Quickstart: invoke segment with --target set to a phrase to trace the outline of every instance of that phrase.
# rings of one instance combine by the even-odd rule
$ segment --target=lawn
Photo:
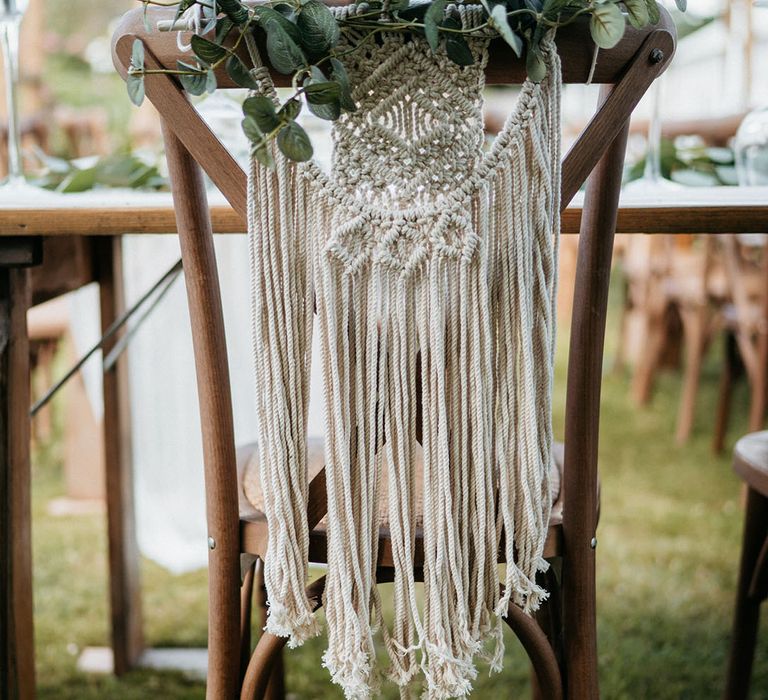
[[[739,483],[731,473],[728,454],[715,458],[710,450],[719,363],[715,353],[706,367],[693,440],[685,447],[674,447],[673,435],[680,376],[672,372],[661,377],[649,407],[636,408],[629,399],[627,375],[607,372],[604,383],[600,449],[603,507],[598,536],[598,573],[600,676],[602,696],[609,699],[718,698],[722,691],[743,511]],[[162,694],[164,700],[204,697],[204,686],[175,674],[132,672],[119,680],[78,674],[74,664],[82,647],[108,643],[104,516],[50,517],[45,503],[63,492],[58,445],[55,440],[34,450],[34,545],[36,638],[39,697],[56,699],[139,698]],[[145,560],[142,570],[147,638],[151,645],[203,646],[206,639],[205,571],[176,577]],[[324,643],[320,638],[287,655],[288,688],[293,699],[341,698],[319,663]],[[504,673],[490,677],[482,670],[473,698],[529,698],[527,663],[516,642],[510,637]],[[754,677],[754,697],[768,697],[768,636],[764,634]],[[745,429],[746,393],[742,385],[737,393],[730,441]],[[564,352],[557,362],[560,389],[564,378]],[[398,697],[390,687],[382,697]],[[562,414],[556,414],[556,425],[562,427]],[[565,346],[565,332],[561,333],[560,346]]]

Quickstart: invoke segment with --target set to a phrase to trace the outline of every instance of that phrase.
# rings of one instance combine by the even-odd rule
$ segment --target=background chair
[[[760,605],[768,596],[768,431],[750,434],[740,439],[735,446],[733,466],[736,473],[745,483],[747,492],[745,521],[731,644],[724,697],[727,700],[741,700],[748,697],[758,628]]]
[[[562,586],[550,576],[551,597],[536,622],[513,605],[506,620],[521,640],[533,664],[540,698],[595,698],[598,694],[595,606],[595,531],[598,511],[597,460],[600,389],[608,287],[613,241],[629,116],[649,85],[667,66],[675,50],[674,26],[666,12],[658,26],[641,31],[628,30],[624,40],[612,50],[601,52],[593,81],[605,84],[597,113],[564,159],[562,201],[565,208],[591,172],[581,224],[570,344],[561,504],[555,510],[545,555],[562,558]],[[255,559],[266,555],[266,521],[245,497],[240,480],[247,469],[238,466],[233,434],[230,391],[219,286],[201,166],[246,222],[246,176],[195,112],[175,79],[159,73],[146,79],[146,93],[161,115],[183,258],[192,325],[201,413],[209,536],[209,699],[265,697],[271,676],[270,697],[280,697],[279,658],[286,639],[263,633],[252,656],[250,652],[250,615]],[[141,9],[127,14],[114,35],[115,64],[125,77],[134,39],[144,41],[146,68],[174,68],[180,55],[173,35],[145,32]],[[560,31],[558,38],[565,82],[586,82],[594,52],[586,23],[580,22]],[[323,561],[326,534],[319,525],[326,511],[324,469],[320,469],[310,484],[308,513],[313,561]],[[488,83],[519,83],[525,78],[525,64],[501,41],[493,43],[487,74]],[[382,533],[379,580],[391,580],[386,533]],[[307,593],[320,607],[324,578],[311,583]],[[220,87],[234,86],[224,72],[218,78]],[[285,84],[285,76],[274,75],[277,84]]]

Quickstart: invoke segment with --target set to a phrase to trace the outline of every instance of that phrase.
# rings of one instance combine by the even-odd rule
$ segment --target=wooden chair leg
[[[639,405],[646,405],[650,398],[656,371],[659,365],[664,346],[666,326],[663,313],[658,317],[647,318],[646,327],[647,337],[646,346],[638,361],[632,380],[631,393],[634,401]]]
[[[109,583],[114,671],[118,677],[136,666],[144,647],[139,555],[135,522],[131,445],[130,407],[127,357],[125,352],[103,377],[103,429],[109,565]],[[98,237],[93,243],[96,258],[100,296],[101,329],[104,333],[125,309],[122,252],[122,238],[118,237]],[[110,352],[125,331],[105,342],[103,350],[105,356]]]
[[[602,372],[610,267],[628,130],[626,121],[594,170],[588,182],[580,231],[578,271],[575,289],[567,381],[565,442],[563,543],[566,554],[563,563],[563,618],[566,696],[573,700],[592,700],[598,696],[595,560],[597,513],[597,454],[600,406],[599,378]],[[602,88],[601,99],[606,101],[612,88]]]
[[[284,647],[288,642],[288,637],[278,637],[267,632],[263,632],[251,657],[242,686],[240,700],[263,700],[268,697],[268,687],[271,682],[273,672]],[[322,603],[322,596],[325,585],[325,578],[324,576],[310,583],[306,590],[307,597],[313,602],[313,610],[318,610]]]
[[[751,396],[749,422],[749,432],[756,432],[762,429],[765,420],[767,389],[768,391],[768,333],[761,331],[758,336],[756,358],[756,369],[751,390]]]
[[[536,614],[535,619],[545,635],[554,653],[558,665],[562,670],[563,664],[562,609],[562,594],[559,577],[553,568],[561,566],[561,562],[556,560],[545,574],[540,575],[540,584],[549,592],[549,596]],[[536,671],[532,668],[531,682],[533,700],[549,700],[540,682]]]
[[[741,700],[747,698],[749,689],[758,628],[760,600],[750,595],[750,588],[755,568],[768,532],[768,499],[750,488],[747,494],[747,500],[743,540],[730,653],[724,696],[725,700]]]
[[[240,677],[241,685],[250,659],[251,649],[252,602],[253,594],[253,588],[256,564],[254,563],[249,568],[245,574],[241,588],[241,611],[240,638],[241,642],[240,653]]]
[[[732,334],[727,333],[725,339],[725,355],[720,380],[718,402],[713,441],[713,450],[716,454],[720,454],[724,447],[730,415],[730,408],[733,386],[738,370],[738,353],[735,339]]]
[[[30,301],[29,270],[4,267],[4,246],[0,244],[0,607],[2,619],[0,623],[0,690],[3,698],[30,700],[35,699],[35,672],[33,626],[31,519],[30,427],[29,412],[30,401],[29,350],[26,317]]]
[[[544,632],[534,618],[526,614],[512,603],[504,620],[522,644],[532,664],[534,683],[534,697],[538,696],[547,700],[561,700],[563,696],[563,679],[558,661],[555,657],[554,651]]]
[[[276,653],[272,663],[272,671],[266,689],[264,696],[264,700],[284,700],[285,696],[284,664],[282,648]],[[263,577],[263,562],[258,562],[256,569],[255,584],[259,614],[259,625],[262,630],[266,627],[268,606],[268,601],[267,592]]]
[[[701,368],[704,351],[705,333],[704,310],[699,309],[683,310],[681,314],[685,341],[686,364],[685,364],[683,388],[678,416],[676,435],[676,443],[681,446],[688,440],[692,429],[700,380]]]
[[[207,699],[212,700],[231,700],[237,696],[240,679],[240,531],[236,457],[229,372],[221,300],[210,219],[201,169],[164,119],[162,126],[182,255],[192,331],[200,410],[204,463],[209,555],[209,602]]]

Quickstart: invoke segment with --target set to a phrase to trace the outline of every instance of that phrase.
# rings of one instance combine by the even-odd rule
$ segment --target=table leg
[[[111,618],[115,674],[121,675],[136,665],[144,647],[138,547],[136,537],[132,469],[127,357],[124,353],[111,370],[104,374],[104,431],[109,557]],[[121,236],[105,237],[94,238],[96,256],[97,278],[100,285],[100,300],[102,333],[125,309],[122,267]],[[121,334],[119,333],[103,346],[104,357],[109,353]]]
[[[30,400],[29,347],[26,322],[26,313],[30,300],[29,273],[26,269],[3,267],[4,258],[0,263],[0,619],[0,690],[3,696],[15,700],[31,700],[35,694],[32,582],[30,474]]]

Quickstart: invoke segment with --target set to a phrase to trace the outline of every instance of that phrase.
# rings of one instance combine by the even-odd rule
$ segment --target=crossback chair
[[[599,54],[592,81],[603,85],[597,111],[564,159],[562,174],[562,207],[566,208],[587,179],[576,274],[568,369],[562,488],[553,511],[545,558],[562,557],[561,585],[554,579],[547,582],[552,592],[537,621],[513,605],[506,619],[532,660],[538,695],[547,699],[598,697],[595,579],[595,558],[598,497],[597,451],[603,350],[611,256],[630,114],[650,85],[667,68],[675,49],[675,26],[665,11],[658,25],[642,30],[629,29],[617,47]],[[209,541],[208,699],[280,697],[278,680],[267,689],[286,640],[263,632],[252,655],[249,637],[253,557],[268,557],[266,518],[244,498],[233,432],[232,407],[219,285],[203,176],[203,168],[246,224],[246,175],[198,115],[177,80],[165,73],[146,77],[146,95],[160,113],[180,239],[192,327],[201,417]],[[116,30],[113,45],[115,65],[125,78],[135,38],[144,42],[146,69],[174,68],[181,55],[174,35],[145,31],[141,9],[127,13]],[[559,31],[557,42],[566,83],[586,83],[594,60],[587,23],[577,22]],[[321,468],[310,483],[307,516],[311,534],[310,561],[324,562],[325,530],[318,526],[326,513],[325,474]],[[500,40],[492,43],[486,75],[487,84],[520,84],[526,76],[525,64]],[[391,580],[391,553],[383,531],[379,557],[380,581]],[[324,577],[309,584],[308,596],[320,608]],[[225,73],[217,75],[219,87],[236,87]],[[276,85],[286,85],[286,77],[274,73]],[[241,580],[241,556],[246,555],[246,574]]]

